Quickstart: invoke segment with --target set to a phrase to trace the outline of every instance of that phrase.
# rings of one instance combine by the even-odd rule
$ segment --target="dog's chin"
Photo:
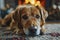
[[[29,29],[24,29],[24,31],[25,35],[32,36],[38,36],[40,33],[40,28],[38,28],[36,32],[29,31]]]

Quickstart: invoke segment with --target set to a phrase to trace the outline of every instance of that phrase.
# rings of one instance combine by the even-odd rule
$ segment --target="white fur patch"
[[[40,33],[40,28],[41,30],[40,24],[39,20],[40,22],[40,19],[38,20],[37,21],[38,26],[37,24],[37,30],[36,35],[39,35]]]

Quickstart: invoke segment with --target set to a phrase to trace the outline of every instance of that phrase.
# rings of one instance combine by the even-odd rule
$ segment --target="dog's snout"
[[[33,27],[30,27],[29,30],[29,35],[34,36],[36,35],[37,29]]]
[[[30,33],[36,33],[37,29],[33,27],[30,27],[29,30]]]

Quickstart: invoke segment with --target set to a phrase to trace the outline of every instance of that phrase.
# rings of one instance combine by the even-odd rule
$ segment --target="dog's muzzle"
[[[30,27],[29,30],[29,35],[36,35],[37,29],[34,27]]]
[[[28,29],[29,33],[27,33],[31,36],[36,36],[40,34],[40,28],[37,26],[32,26]]]
[[[40,30],[41,30],[40,26],[30,26],[30,27],[26,29],[24,27],[24,33],[27,35],[32,36],[36,36],[40,34]]]

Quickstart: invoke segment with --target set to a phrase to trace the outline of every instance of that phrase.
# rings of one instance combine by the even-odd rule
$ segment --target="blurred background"
[[[42,6],[48,11],[49,15],[47,19],[45,20],[48,22],[60,22],[60,0],[30,0],[33,4],[34,1],[39,1]],[[19,5],[21,5],[25,3],[25,1],[29,2],[27,1],[29,0],[4,0],[0,0],[0,18],[3,18],[13,10]]]

